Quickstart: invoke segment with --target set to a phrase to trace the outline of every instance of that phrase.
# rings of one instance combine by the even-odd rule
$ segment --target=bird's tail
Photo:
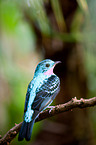
[[[31,120],[33,121],[27,122],[23,121],[21,128],[19,133],[18,140],[21,141],[25,138],[28,142],[29,141],[31,137],[33,127],[35,120]]]

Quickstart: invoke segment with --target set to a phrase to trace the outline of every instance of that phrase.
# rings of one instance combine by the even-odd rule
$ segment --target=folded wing
[[[34,110],[41,111],[45,108],[46,108],[46,106],[50,105],[50,104],[54,99],[58,93],[60,89],[60,82],[59,78],[55,75],[52,75],[52,76],[45,80],[42,86],[41,87],[36,89],[36,96],[32,104],[32,107],[30,107]]]

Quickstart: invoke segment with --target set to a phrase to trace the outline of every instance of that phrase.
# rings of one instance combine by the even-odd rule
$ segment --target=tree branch
[[[49,109],[42,112],[41,112],[35,122],[37,122],[50,117],[54,116],[56,114],[60,114],[58,113],[65,112],[71,110],[75,108],[82,108],[91,107],[96,105],[96,97],[94,97],[89,99],[85,99],[81,98],[79,101],[76,97],[74,98],[73,98],[68,102],[64,104],[62,104],[55,106],[51,110]],[[0,139],[0,145],[2,144],[3,145],[9,145],[10,142],[15,138],[19,131],[21,127],[22,123],[22,122],[18,124],[14,124],[16,125],[8,131],[3,137],[3,138]]]

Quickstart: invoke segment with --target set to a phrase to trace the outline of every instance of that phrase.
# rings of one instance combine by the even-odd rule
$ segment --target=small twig
[[[82,108],[91,107],[96,105],[96,97],[94,97],[89,99],[85,99],[81,98],[79,101],[76,97],[74,98],[73,98],[68,102],[64,104],[62,104],[55,106],[51,110],[49,109],[42,112],[41,112],[35,122],[37,122],[50,117],[54,116],[56,114],[60,114],[58,113],[65,112],[71,110],[75,108]],[[2,144],[3,145],[9,145],[10,142],[15,138],[19,131],[21,127],[22,123],[22,122],[18,124],[14,124],[16,125],[6,133],[3,137],[3,138],[0,139],[0,145]]]

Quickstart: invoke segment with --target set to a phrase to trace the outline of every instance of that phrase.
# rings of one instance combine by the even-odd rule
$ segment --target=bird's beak
[[[55,61],[54,67],[58,64],[63,62],[59,61]]]

